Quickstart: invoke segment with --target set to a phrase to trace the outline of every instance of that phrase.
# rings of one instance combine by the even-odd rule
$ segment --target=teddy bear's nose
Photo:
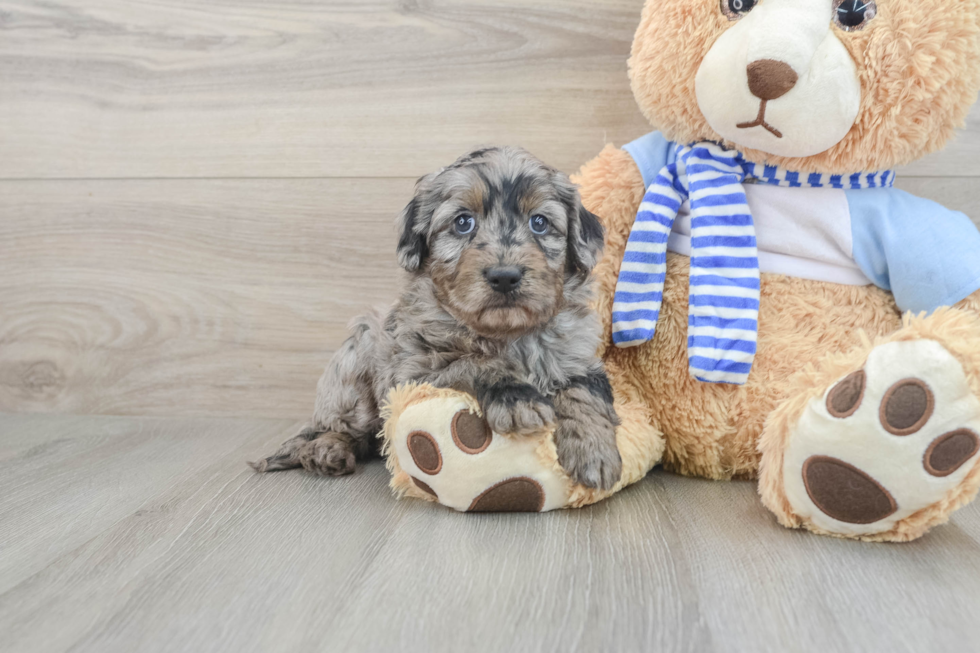
[[[798,75],[790,65],[778,60],[768,59],[751,62],[747,67],[749,88],[753,95],[763,100],[774,100],[784,95],[794,87],[798,80]]]

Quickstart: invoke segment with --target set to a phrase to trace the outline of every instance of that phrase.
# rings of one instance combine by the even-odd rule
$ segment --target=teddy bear
[[[974,498],[980,485],[980,234],[968,217],[894,188],[895,169],[943,147],[963,122],[980,89],[980,0],[647,0],[633,45],[628,71],[636,101],[655,131],[623,147],[608,146],[575,177],[587,208],[599,216],[606,230],[606,249],[596,268],[596,305],[605,333],[601,349],[622,423],[617,435],[625,470],[619,484],[607,493],[574,486],[558,467],[548,432],[524,442],[475,427],[479,447],[460,446],[459,423],[479,424],[479,407],[469,397],[429,388],[403,388],[389,407],[385,438],[395,490],[466,510],[541,510],[589,505],[638,480],[657,464],[679,474],[717,480],[757,479],[761,501],[782,525],[826,535],[872,541],[908,541],[921,536]],[[410,444],[413,438],[427,450],[452,451],[429,486]]]

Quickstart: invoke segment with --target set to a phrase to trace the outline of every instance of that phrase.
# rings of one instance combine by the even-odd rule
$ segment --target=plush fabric
[[[759,181],[742,185],[753,220],[760,270],[797,277],[855,285],[874,284],[895,294],[897,304],[902,311],[922,312],[954,304],[980,288],[980,233],[968,216],[894,188],[895,172],[843,175],[800,175],[771,166],[743,163],[747,175]],[[652,186],[662,170],[670,171],[675,164],[678,146],[666,140],[659,132],[650,133],[623,147],[634,159],[648,187]],[[625,259],[657,263],[663,252],[651,250],[648,244],[652,239],[640,228],[650,220],[649,199],[655,189],[649,188],[631,233],[631,241],[638,235],[643,258],[635,255],[628,244]],[[691,256],[692,214],[686,202],[681,208],[666,243],[666,250]],[[622,271],[647,271],[633,264]],[[923,229],[925,222],[942,228]],[[618,343],[629,341],[617,337],[614,329],[614,340]],[[654,201],[665,192],[653,193]]]
[[[653,339],[661,305],[666,269],[667,243],[676,218],[685,200],[690,202],[692,219],[688,360],[692,375],[705,382],[743,384],[747,378],[756,349],[759,290],[759,268],[754,225],[743,185],[749,173],[738,154],[709,143],[678,148],[676,163],[666,166],[648,190],[632,228],[618,282],[613,310],[613,341],[620,347],[630,347]]]
[[[938,356],[931,356],[932,360],[940,363],[944,378],[961,374],[972,395],[964,399],[975,401],[980,395],[980,322],[977,318],[980,296],[978,291],[955,309],[942,309],[928,319],[907,315],[902,328],[874,339],[864,338],[860,345],[846,352],[826,357],[787,379],[789,400],[782,402],[770,417],[758,447],[763,457],[759,491],[764,503],[785,527],[805,527],[818,533],[874,541],[909,541],[922,535],[932,527],[946,522],[951,512],[974,498],[980,485],[980,466],[975,463],[961,467],[959,477],[938,498],[889,526],[887,530],[874,533],[850,533],[837,531],[809,523],[794,510],[785,492],[784,461],[788,438],[810,404],[821,399],[827,386],[865,365],[871,352],[877,347],[891,343],[940,343],[962,369],[947,370]],[[896,472],[902,474],[902,483],[910,480],[905,468],[899,467]],[[977,432],[979,419],[975,418],[970,430]],[[897,356],[891,356],[884,361],[895,365]],[[891,460],[883,457],[882,462],[886,464]],[[922,447],[922,455],[928,447]]]
[[[942,148],[950,139],[956,127],[962,126],[980,86],[980,58],[976,53],[977,34],[980,29],[980,2],[976,0],[892,0],[878,2],[878,14],[866,30],[849,32],[833,31],[853,58],[863,95],[854,125],[840,142],[817,155],[798,157],[772,155],[762,151],[743,150],[749,159],[805,172],[833,173],[896,168]],[[663,132],[671,140],[685,143],[704,140],[722,140],[731,146],[739,146],[712,130],[698,105],[695,84],[698,71],[711,46],[733,25],[719,9],[718,0],[693,0],[685,2],[647,2],[634,40],[630,68],[633,91],[641,110],[654,128]]]
[[[963,261],[976,237],[963,218],[949,219],[949,212],[906,198],[857,208],[874,230],[841,230],[833,217],[843,209],[829,202],[825,223],[808,206],[805,233],[848,249],[871,283],[837,282],[761,271],[756,354],[744,386],[701,383],[688,370],[689,257],[669,250],[655,338],[631,348],[612,347],[613,302],[628,240],[656,161],[670,162],[669,144],[713,141],[742,153],[746,161],[809,173],[844,175],[902,166],[944,146],[964,119],[980,88],[980,0],[887,0],[844,23],[819,13],[828,7],[826,0],[766,0],[740,12],[719,0],[647,1],[628,64],[635,98],[654,129],[663,132],[640,157],[610,144],[576,176],[585,206],[601,218],[607,234],[604,255],[596,267],[595,307],[604,331],[600,347],[623,424],[617,435],[625,473],[615,490],[641,478],[657,462],[677,473],[713,479],[758,478],[761,501],[783,526],[860,540],[907,541],[921,536],[975,496],[980,486],[980,295],[972,276],[959,284],[956,270],[934,269],[870,233],[923,233],[922,243],[943,242]],[[451,434],[417,438],[417,459],[436,476],[457,473],[452,456],[436,457],[432,451],[453,442],[447,416],[466,399],[419,388],[394,399],[386,437],[396,490],[433,499],[405,470],[418,463],[400,441],[425,428]],[[500,459],[453,503],[470,508],[559,506],[577,507],[609,496],[573,486],[549,495],[545,482],[516,462]],[[404,407],[435,399],[458,402],[410,429],[394,427]],[[562,476],[549,455],[537,460],[546,473]],[[938,310],[903,314],[895,297],[905,306]],[[537,446],[546,453],[554,448],[547,432]],[[828,119],[817,112],[839,100]],[[853,222],[855,201],[842,199]],[[782,216],[793,221],[790,196]],[[815,197],[799,194],[801,205]]]
[[[827,201],[815,206],[805,206],[819,197],[815,194],[804,194],[801,188],[852,191],[890,188],[895,178],[891,171],[845,175],[804,174],[746,161],[739,153],[708,143],[676,147],[666,153],[656,132],[624,147],[633,157],[647,184],[650,166],[663,165],[650,184],[634,222],[623,259],[615,295],[612,336],[618,347],[633,347],[653,339],[661,305],[668,249],[691,257],[688,360],[692,375],[701,381],[743,385],[747,379],[756,349],[761,257],[757,247],[757,217],[767,218],[772,233],[770,250],[785,249],[785,253],[767,252],[768,267],[813,279],[858,278],[860,286],[870,282],[853,260],[854,248],[852,235],[830,232],[835,238],[821,238],[826,232]],[[880,250],[887,234],[888,246],[909,253],[928,263],[938,261],[950,274],[933,276],[954,278],[980,289],[980,262],[966,252],[980,250],[980,237],[967,218],[970,233],[951,229],[942,246],[923,247],[910,228],[863,228],[870,235],[858,242],[878,245],[872,252]],[[750,205],[747,192],[756,186],[795,189],[779,194],[786,208],[772,220],[769,204],[763,204],[758,192]],[[840,266],[820,260],[836,250],[847,249]],[[918,285],[930,300],[948,298],[947,294],[933,292],[934,286]],[[857,215],[875,215],[881,200],[860,200],[869,208]],[[923,206],[901,216],[910,227],[913,213],[922,214]],[[908,266],[893,266],[897,282]],[[890,289],[887,269],[878,285]],[[815,229],[800,219],[801,215],[819,224]],[[834,221],[853,223],[846,207],[843,220]],[[951,304],[969,292],[953,297]],[[786,228],[800,223],[801,229]],[[845,266],[854,272],[847,276]]]
[[[650,425],[648,416],[628,393],[616,397],[616,409],[622,421],[616,439],[624,462],[622,478],[610,491],[601,491],[574,484],[559,464],[552,431],[547,431],[528,437],[492,433],[486,428],[477,401],[465,393],[422,385],[408,384],[392,390],[385,408],[384,452],[391,475],[391,486],[396,494],[439,503],[461,512],[545,512],[557,509],[590,505],[643,478],[662,457],[663,441]],[[462,434],[466,422],[470,431],[486,430],[476,436],[478,443]]]
[[[687,371],[688,258],[668,253],[665,287],[655,339],[630,350],[606,346],[604,357],[618,373],[610,375],[615,392],[629,392],[647,404],[653,424],[666,440],[663,465],[680,473],[718,479],[761,476],[760,494],[783,525],[844,537],[879,540],[906,540],[918,537],[976,494],[980,456],[969,448],[980,412],[974,402],[980,390],[973,384],[980,359],[976,335],[980,317],[980,292],[959,301],[965,290],[934,286],[929,303],[957,302],[954,308],[904,319],[892,293],[877,287],[838,284],[763,272],[761,276],[758,347],[752,373],[743,387],[700,384]],[[861,84],[861,109],[841,142],[813,156],[792,157],[741,148],[747,160],[810,172],[845,174],[900,166],[943,146],[969,109],[980,85],[979,4],[970,0],[952,3],[896,1],[878,4],[878,15],[860,32],[831,31],[851,53]],[[694,80],[710,49],[734,25],[713,0],[684,3],[646,3],[629,68],[637,101],[654,128],[664,131],[665,139],[683,142],[718,140],[728,147],[741,147],[711,129],[699,106]],[[586,205],[605,221],[608,246],[598,267],[597,309],[611,337],[611,306],[629,234],[646,185],[642,168],[650,163],[609,146],[577,176]],[[928,386],[936,407],[916,432],[903,436],[890,434],[878,407],[898,383],[889,375],[900,374]],[[940,499],[924,491],[908,497],[895,478],[936,479],[926,462],[943,443],[958,443],[952,457],[959,467],[944,479]],[[864,401],[847,418],[829,415],[825,404],[833,390],[867,365]],[[912,283],[929,284],[936,276],[910,257],[903,261],[893,255],[890,261]],[[859,455],[823,436],[816,423],[829,418],[838,433],[847,433],[863,447]],[[951,224],[934,211],[917,211],[918,229],[935,231]],[[896,502],[894,513],[864,525],[835,520],[818,508],[849,520],[890,511],[886,496]],[[874,218],[881,225],[898,228],[904,218],[884,203]],[[914,356],[876,349],[898,341],[912,341]],[[867,491],[849,498],[838,491],[848,477]],[[790,470],[785,462],[790,451],[807,458]],[[871,468],[876,455],[892,467]],[[870,255],[864,263],[877,278],[875,266]],[[893,364],[886,374],[879,359]],[[876,250],[862,241],[856,249]]]

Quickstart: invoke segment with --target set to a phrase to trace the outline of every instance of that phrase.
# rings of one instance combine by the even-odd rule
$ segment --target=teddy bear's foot
[[[826,534],[864,539],[902,541],[916,538],[935,524],[944,522],[950,513],[975,495],[980,479],[980,403],[960,362],[936,339],[916,339],[891,342],[872,348],[863,366],[841,377],[818,396],[811,396],[796,423],[787,423],[780,470],[771,468],[779,459],[773,456],[771,434],[764,435],[762,447],[764,458],[760,490],[766,503],[786,526],[802,527]],[[780,428],[778,414],[766,428]]]
[[[465,394],[421,388],[410,390],[418,395],[418,402],[399,410],[386,428],[388,463],[393,467],[393,486],[399,493],[435,501],[462,512],[540,512],[566,507],[571,484],[566,475],[557,469],[556,454],[545,432],[537,436],[503,436],[493,432],[473,399]]]
[[[462,512],[542,512],[564,508],[578,508],[593,504],[642,479],[661,458],[665,444],[662,434],[650,425],[647,407],[628,395],[618,399],[615,410],[620,424],[615,433],[618,455],[614,471],[619,480],[611,488],[597,489],[577,483],[560,464],[553,431],[546,431],[524,436],[501,435],[492,430],[482,415],[478,401],[469,394],[425,385],[407,384],[391,390],[384,411],[384,452],[392,478],[391,485],[397,494],[437,502]],[[606,456],[602,464],[611,464]]]

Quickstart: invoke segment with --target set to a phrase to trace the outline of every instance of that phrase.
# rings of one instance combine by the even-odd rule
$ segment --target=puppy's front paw
[[[492,431],[502,434],[531,435],[552,427],[555,421],[554,407],[551,400],[541,394],[532,385],[506,382],[496,384],[482,390],[479,394],[479,399],[483,412]]]
[[[571,477],[574,482],[590,488],[609,490],[619,481],[622,471],[622,460],[616,444],[615,424],[595,415],[596,419],[582,420],[572,418],[559,420],[555,437],[559,463]]]
[[[298,452],[299,461],[303,468],[310,472],[325,476],[340,476],[355,473],[355,455],[350,437],[335,433],[327,433],[307,443]]]

